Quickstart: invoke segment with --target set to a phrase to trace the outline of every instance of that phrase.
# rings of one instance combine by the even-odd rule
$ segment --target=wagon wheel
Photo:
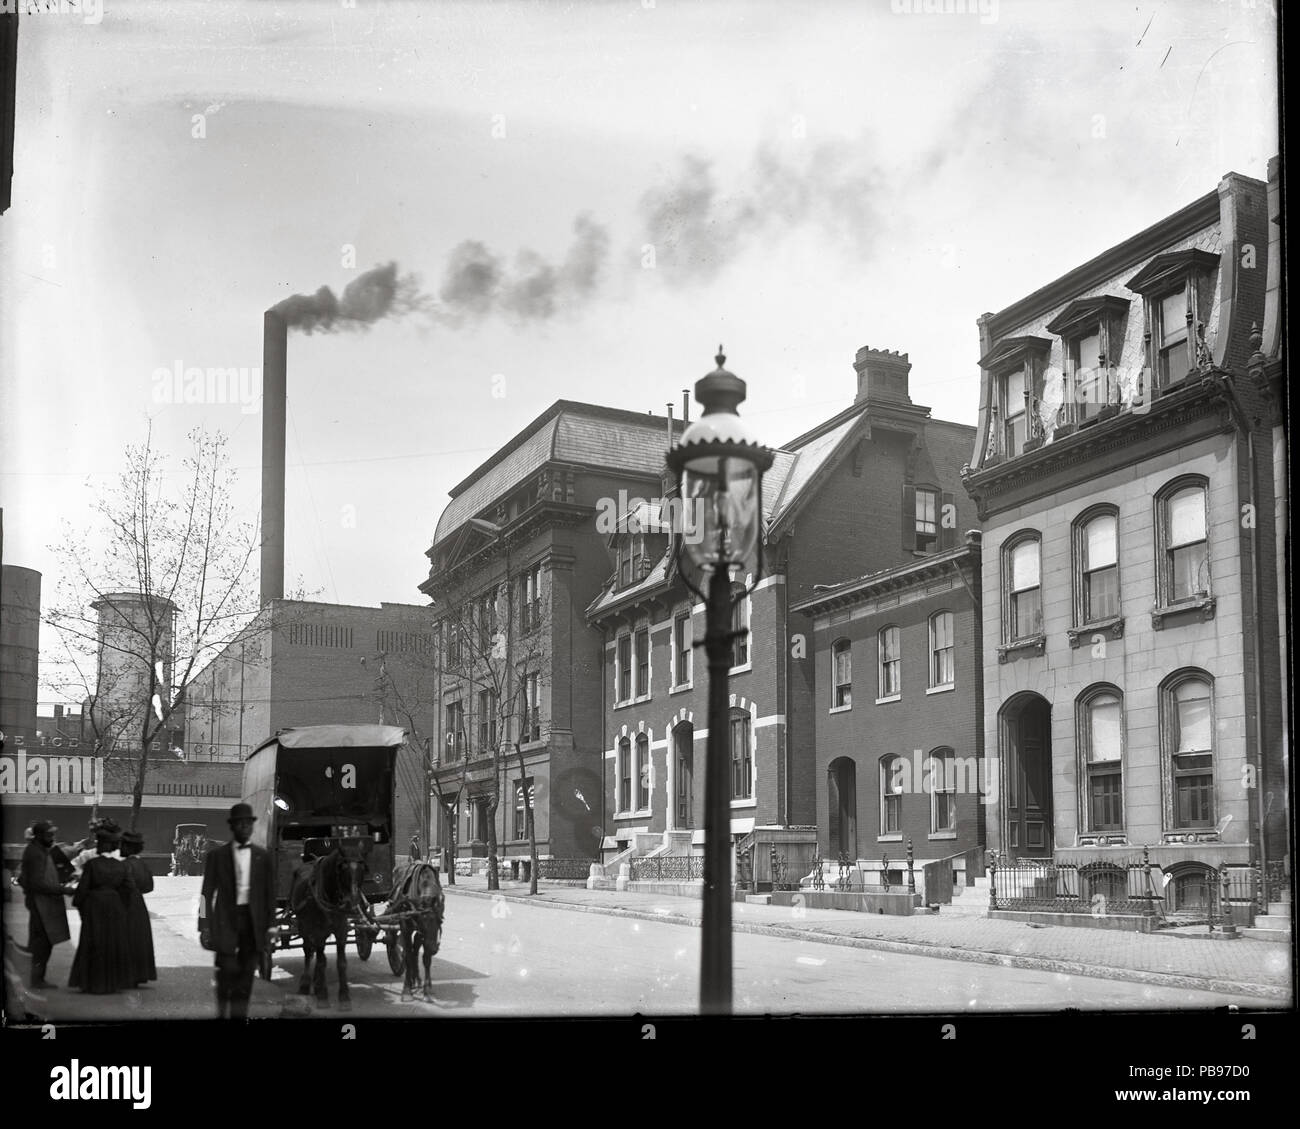
[[[374,935],[368,928],[361,926],[355,930],[355,935],[357,954],[362,961],[368,960],[372,951]]]
[[[403,976],[405,969],[405,955],[397,930],[390,929],[385,931],[385,942],[390,969],[395,976]]]

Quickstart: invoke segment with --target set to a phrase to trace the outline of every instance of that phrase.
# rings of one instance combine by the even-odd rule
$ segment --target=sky
[[[40,570],[47,605],[69,567],[69,541],[94,551],[93,498],[124,469],[124,447],[151,435],[177,472],[195,426],[229,434],[239,516],[258,519],[261,415],[255,394],[179,403],[159,370],[261,367],[262,311],[328,285],[346,314],[328,327],[307,317],[289,339],[286,585],[332,602],[420,602],[431,536],[450,489],[559,397],[661,413],[711,367],[719,342],[749,391],[741,412],[769,445],[785,442],[852,403],[854,354],[863,345],[909,353],[912,397],[939,418],[974,424],[979,383],[977,321],[1213,189],[1229,170],[1262,178],[1278,144],[1276,17],[1269,1],[864,0],[791,3],[667,0],[548,3],[384,3],[374,0],[137,3],[87,0],[20,19],[13,206],[0,219],[0,482],[5,562]],[[400,308],[379,318],[363,284],[377,277],[400,280]],[[42,631],[43,662],[56,641]]]

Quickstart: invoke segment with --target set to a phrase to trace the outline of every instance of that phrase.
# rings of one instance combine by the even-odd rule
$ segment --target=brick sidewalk
[[[957,960],[1251,996],[1277,1004],[1290,1004],[1295,996],[1291,945],[1245,939],[1225,941],[1181,933],[1177,935],[1146,934],[1118,930],[1036,925],[1010,920],[925,914],[904,917],[738,903],[733,905],[733,930]],[[497,897],[582,912],[592,912],[699,925],[702,904],[695,898],[559,886],[543,882],[535,898],[528,895],[526,882],[502,881],[500,893],[488,893],[484,876],[457,876],[455,887],[444,887],[451,896]]]

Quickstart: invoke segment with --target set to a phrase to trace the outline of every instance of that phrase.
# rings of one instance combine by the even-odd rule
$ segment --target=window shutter
[[[913,551],[917,548],[916,539],[916,523],[915,500],[916,490],[914,486],[904,485],[902,495],[902,548],[906,551]]]
[[[939,526],[939,537],[938,546],[940,551],[951,549],[956,545],[956,526],[946,524],[950,514],[955,522],[956,512],[954,496],[951,492],[941,492],[940,497],[940,508],[938,516]]]

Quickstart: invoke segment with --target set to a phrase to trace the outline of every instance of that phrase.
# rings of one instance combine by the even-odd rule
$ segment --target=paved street
[[[348,967],[353,990],[352,1017],[692,1014],[696,1011],[699,957],[698,900],[551,887],[531,902],[509,887],[493,897],[472,881],[450,889],[443,948],[433,965],[435,1003],[401,1003],[399,981],[391,974],[381,946],[364,963],[350,950]],[[949,949],[950,959],[858,945],[897,945],[930,927],[961,930],[968,946],[991,928],[1015,933],[1023,955],[1073,945],[1121,954],[1134,946],[1133,935],[1084,930],[1028,928],[1017,923],[884,918],[830,911],[809,911],[799,920],[774,907],[736,906],[735,993],[737,1011],[759,1013],[878,1013],[1059,1010],[1066,1007],[1113,1010],[1278,1006],[1284,1000],[1262,998],[1259,992],[1209,991],[1108,977],[1094,966],[1092,976],[1012,966],[1012,958]],[[143,991],[93,998],[65,988],[21,997],[25,1011],[46,1020],[201,1017],[211,1013],[211,964],[194,937],[198,878],[161,879],[150,899],[160,980]],[[1235,960],[1255,965],[1254,981],[1270,976],[1281,986],[1289,981],[1286,947],[1253,942],[1212,942],[1181,938],[1139,938],[1137,944],[1166,946],[1165,961],[1181,955],[1194,964],[1201,944],[1235,951]],[[275,978],[255,985],[253,1015],[267,1018],[319,1014],[295,993],[303,958],[296,949],[277,954]],[[70,914],[75,942],[59,946],[49,968],[52,980],[65,985],[75,946],[76,914]],[[26,936],[25,914],[19,902],[6,903],[6,934],[22,943]],[[6,981],[26,973],[27,959],[6,939]],[[332,956],[329,980],[332,1001],[336,995]]]

